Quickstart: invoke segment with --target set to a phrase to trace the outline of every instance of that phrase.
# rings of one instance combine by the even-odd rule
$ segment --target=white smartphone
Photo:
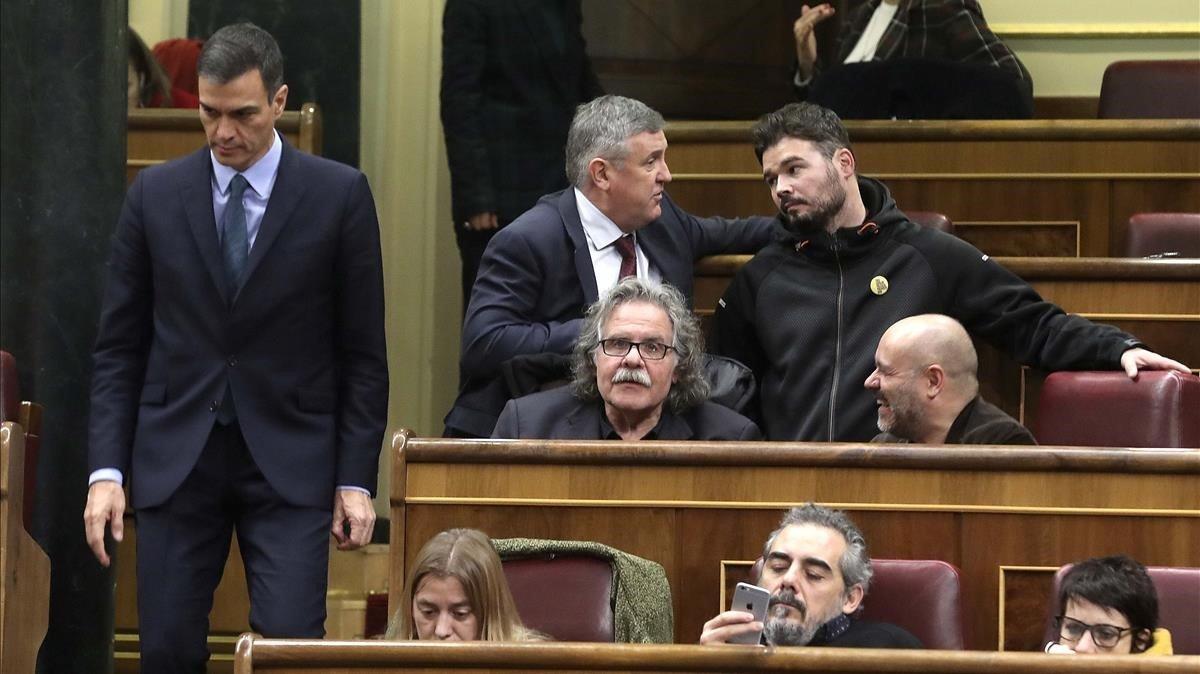
[[[731,610],[741,611],[751,613],[757,622],[764,622],[767,614],[770,598],[770,592],[760,587],[739,581],[736,587],[731,606]],[[728,643],[751,644],[756,645],[760,643],[761,637],[761,630],[733,637]]]

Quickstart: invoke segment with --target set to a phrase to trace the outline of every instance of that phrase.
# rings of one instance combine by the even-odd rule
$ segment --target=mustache
[[[613,374],[612,381],[613,384],[627,383],[627,382],[639,384],[646,387],[651,387],[651,380],[649,375],[645,370],[625,367],[621,367]]]
[[[768,604],[768,611],[779,605],[789,606],[797,610],[800,614],[802,619],[807,617],[807,608],[804,602],[799,599],[794,592],[787,590],[782,590],[772,595]]]
[[[780,206],[781,210],[785,211],[795,205],[807,205],[811,203],[807,200],[800,197],[792,197],[781,199]]]

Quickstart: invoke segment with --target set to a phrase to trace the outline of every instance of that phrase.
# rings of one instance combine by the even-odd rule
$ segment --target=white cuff
[[[123,485],[123,475],[121,471],[115,468],[103,468],[95,471],[90,474],[88,482],[89,487],[93,484],[99,481],[114,481],[119,485]]]
[[[357,491],[365,494],[369,497],[371,497],[371,492],[364,488],[355,486],[345,485],[340,485],[335,488],[340,491],[345,490]]]

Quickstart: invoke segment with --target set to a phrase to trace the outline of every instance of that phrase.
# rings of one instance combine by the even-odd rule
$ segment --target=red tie
[[[627,233],[615,241],[615,245],[622,258],[618,281],[622,280],[628,277],[637,275],[636,252],[633,236]]]

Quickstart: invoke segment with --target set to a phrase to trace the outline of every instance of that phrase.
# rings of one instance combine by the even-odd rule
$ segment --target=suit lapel
[[[181,186],[181,196],[189,227],[198,247],[203,264],[207,268],[214,285],[224,302],[228,304],[229,300],[213,208],[212,175],[210,151],[207,146],[189,157],[189,166]]]
[[[904,42],[909,31],[908,18],[908,8],[909,2],[903,0],[898,6],[896,12],[881,36],[872,60],[879,61],[891,59],[896,51]]]
[[[681,285],[681,274],[678,268],[680,262],[687,262],[689,274],[691,263],[684,251],[673,251],[670,239],[661,217],[637,232],[637,243],[648,259],[660,272],[663,280],[677,286],[679,290],[685,293],[689,291]],[[663,205],[664,211],[668,207],[664,196]],[[682,257],[677,253],[685,253]]]
[[[595,274],[588,242],[582,226],[573,188],[568,188],[561,193],[558,203],[558,209],[565,229],[573,245],[576,271],[585,299],[585,308],[595,302],[598,298],[598,290]]]
[[[275,183],[256,238],[248,259],[242,284],[239,288],[238,295],[250,280],[254,272],[282,231],[299,202],[304,188],[301,177],[298,173],[298,158],[294,149],[280,138],[283,143],[282,154]]]

